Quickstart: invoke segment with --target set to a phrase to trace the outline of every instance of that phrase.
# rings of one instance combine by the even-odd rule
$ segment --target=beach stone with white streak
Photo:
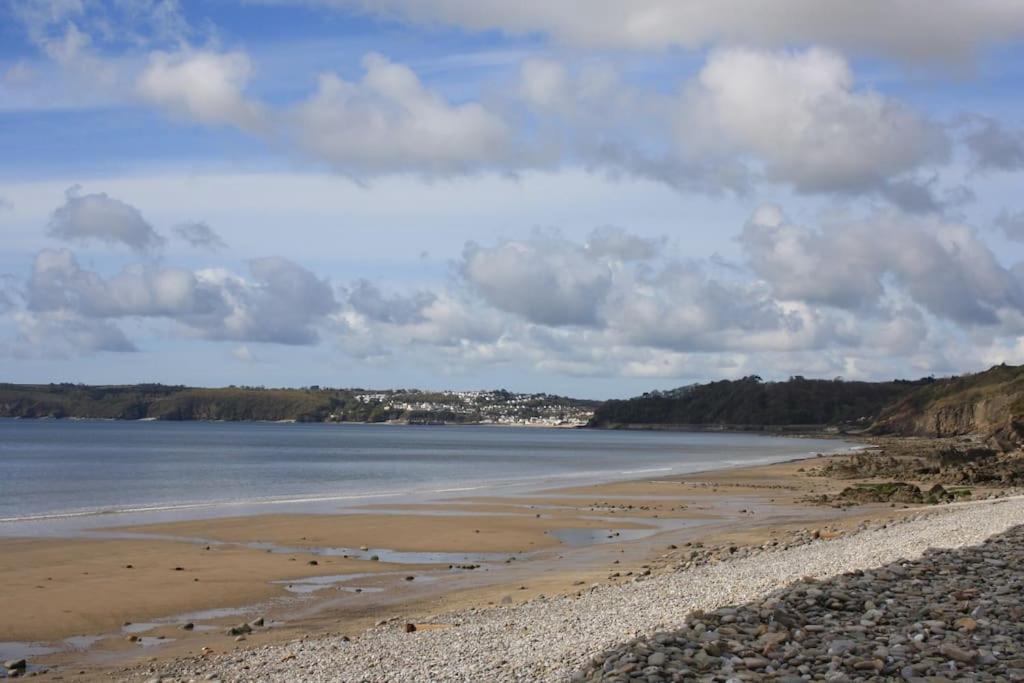
[[[1001,671],[1004,681],[1024,674],[1020,573],[1024,542],[1019,529],[963,554],[931,552],[923,562],[916,562],[928,549],[971,547],[1024,522],[1024,498],[948,505],[905,523],[870,528],[833,540],[820,539],[786,549],[769,548],[745,557],[678,571],[653,574],[642,582],[607,585],[575,594],[431,617],[451,627],[407,634],[387,623],[346,642],[338,637],[319,637],[216,656],[186,658],[160,666],[158,672],[172,680],[195,680],[215,669],[223,681],[532,681],[601,680],[642,681],[759,679],[816,680],[967,678],[973,666],[981,671]],[[140,670],[124,674],[142,679],[154,674]],[[931,590],[932,581],[946,591]]]

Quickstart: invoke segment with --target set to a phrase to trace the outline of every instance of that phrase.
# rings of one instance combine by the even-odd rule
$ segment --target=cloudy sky
[[[0,379],[11,381],[137,382],[515,389],[603,398],[741,375],[885,378],[959,373],[1024,358],[1024,2],[1002,0],[602,0],[2,0],[0,9]]]

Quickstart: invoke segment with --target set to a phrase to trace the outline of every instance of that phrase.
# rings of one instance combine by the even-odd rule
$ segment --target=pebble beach
[[[1024,524],[1024,496],[943,506],[891,523],[869,524],[835,540],[813,539],[797,547],[765,548],[747,556],[698,567],[639,576],[625,584],[584,586],[571,595],[537,598],[523,604],[478,608],[430,616],[431,627],[411,631],[402,621],[389,621],[356,636],[318,636],[226,654],[213,653],[122,671],[124,679],[158,681],[222,680],[227,681],[641,681],[759,679],[767,675],[803,680],[841,680],[880,677],[950,679],[984,665],[993,679],[1023,680],[1019,633],[1005,623],[1020,616],[1020,559],[1024,557],[1024,532],[1012,528]],[[974,633],[992,635],[983,648]],[[829,590],[850,596],[840,602]]]

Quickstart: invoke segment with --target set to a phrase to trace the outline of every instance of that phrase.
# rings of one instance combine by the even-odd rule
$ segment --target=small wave
[[[662,467],[660,468],[652,468],[632,470],[627,470],[619,472],[622,474],[639,474],[657,472],[671,471],[675,468],[671,467]]]
[[[411,492],[402,490],[356,494],[312,496],[265,499],[250,499],[240,500],[136,506],[58,512],[0,518],[0,523],[7,523],[41,521],[125,514],[236,507],[256,505],[274,505],[355,500],[379,497],[390,497],[406,495]]]

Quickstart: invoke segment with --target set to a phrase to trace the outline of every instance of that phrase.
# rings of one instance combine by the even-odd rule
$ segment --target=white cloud
[[[22,87],[30,84],[38,77],[35,71],[29,64],[24,61],[19,61],[14,64],[4,71],[2,79],[5,85],[12,87]]]
[[[244,90],[252,74],[252,64],[245,52],[218,53],[206,50],[185,50],[177,53],[154,52],[147,67],[138,78],[136,88],[142,98],[165,109],[173,115],[207,124],[218,125],[229,124],[250,132],[258,132],[266,126],[266,113],[261,105],[246,98]]]
[[[509,241],[494,247],[482,247],[473,243],[467,244],[459,268],[464,280],[490,304],[504,311],[516,314],[536,323],[548,325],[597,325],[600,310],[611,287],[612,274],[608,264],[590,257],[582,247],[554,238],[538,237],[529,241]]]
[[[551,110],[567,113],[575,106],[569,92],[572,85],[568,69],[562,64],[554,60],[533,57],[523,60],[520,66],[518,93],[519,97],[530,106],[543,110]]]
[[[375,54],[363,57],[364,77],[358,82],[349,82],[332,73],[321,75],[316,93],[296,109],[292,128],[301,148],[312,157],[326,161],[339,171],[357,176],[401,171],[444,174],[468,172],[498,165],[508,152],[510,132],[501,118],[490,112],[479,103],[453,104],[425,86],[411,69]]]
[[[600,258],[604,257],[626,261],[642,261],[657,258],[668,242],[665,237],[658,237],[652,238],[636,235],[616,226],[602,226],[592,231],[585,245],[586,251],[593,256]]]
[[[606,318],[608,329],[625,344],[683,351],[785,350],[824,347],[836,342],[839,330],[807,307],[795,306],[785,307],[773,300],[764,285],[708,277],[703,268],[693,263],[671,263],[652,276],[619,281],[607,307]]]
[[[217,311],[215,315],[200,315],[185,318],[181,321],[192,327],[199,336],[211,339],[266,342],[293,345],[315,344],[319,339],[318,327],[337,307],[337,301],[329,284],[301,266],[281,257],[265,257],[249,261],[250,279],[245,279],[223,270],[211,269],[197,271],[196,276],[201,285],[216,291],[226,306],[226,312]]]
[[[495,0],[315,0],[320,5],[356,10],[427,25],[448,24],[475,31],[499,30],[512,35],[545,34],[560,42],[586,47],[661,51],[673,47],[696,49],[718,44],[743,44],[776,48],[800,44],[823,44],[854,52],[880,54],[915,60],[960,61],[991,45],[1024,36],[1024,7],[1012,0],[946,0],[939,11],[931,0],[906,0],[852,3],[842,0],[638,0],[629,3],[616,0],[522,0],[513,4]],[[298,0],[276,0],[284,4]]]
[[[80,194],[80,186],[75,186],[67,190],[65,203],[53,212],[49,225],[49,234],[59,239],[75,242],[93,242],[120,243],[140,252],[156,249],[163,244],[164,240],[143,217],[138,209],[122,201],[109,197],[106,193]]]
[[[943,127],[930,121],[891,97],[857,87],[850,65],[838,53],[820,48],[797,51],[766,51],[741,47],[713,51],[696,77],[680,84],[675,93],[625,82],[608,61],[589,61],[578,67],[546,58],[531,58],[521,65],[516,92],[530,115],[521,126],[529,143],[544,151],[528,158],[551,164],[576,163],[613,174],[627,174],[655,179],[685,191],[747,193],[758,180],[785,184],[803,193],[873,194],[909,210],[930,211],[941,207],[934,193],[944,189],[920,178],[948,160],[950,145]]]
[[[614,233],[616,249],[594,249],[589,246],[607,231],[597,231],[586,246],[548,235],[534,235],[531,239],[506,241],[488,249],[470,242],[458,267],[465,287],[491,306],[528,324],[528,332],[520,332],[531,347],[539,344],[556,356],[575,355],[577,347],[657,348],[676,351],[781,350],[820,348],[838,343],[856,343],[855,336],[832,316],[798,304],[783,304],[773,299],[764,283],[710,277],[700,264],[671,259],[651,244],[622,230]],[[502,349],[510,349],[507,338]]]
[[[684,111],[678,123],[677,136],[686,153],[709,154],[732,152],[759,159],[769,180],[791,183],[800,192],[860,192],[883,189],[890,179],[931,163],[945,161],[949,147],[942,128],[925,120],[903,105],[876,92],[855,89],[853,73],[841,55],[820,48],[799,52],[772,52],[735,48],[713,52],[683,101]]]
[[[418,292],[410,296],[387,296],[376,285],[365,279],[359,279],[346,293],[346,299],[350,306],[358,313],[373,321],[400,324],[405,324],[425,321],[424,311],[434,303],[437,297],[429,292]]]
[[[156,43],[182,43],[193,31],[184,16],[178,0],[117,0],[113,2],[103,2],[96,0],[11,0],[10,4],[13,15],[24,26],[31,41],[53,57],[71,59],[82,56],[80,48],[96,43],[118,46],[128,45],[135,46]]]
[[[965,136],[964,141],[972,157],[976,167],[981,170],[1015,171],[1024,169],[1024,131],[1007,129],[1003,124],[992,118],[974,116],[974,120],[978,125]]]
[[[995,218],[995,224],[1003,233],[1007,239],[1018,242],[1024,242],[1024,211],[1011,212],[1004,210]]]
[[[233,358],[244,363],[254,363],[257,359],[255,355],[247,345],[240,345],[231,349],[230,353]]]
[[[173,232],[179,238],[187,242],[193,247],[216,251],[227,248],[226,244],[219,234],[205,222],[196,221],[181,224],[174,227]]]
[[[88,318],[67,310],[42,312],[17,311],[12,315],[17,329],[13,347],[14,355],[25,357],[68,357],[100,351],[121,352],[138,351],[137,347],[127,338],[122,330],[110,321]]]
[[[221,269],[193,271],[179,268],[131,265],[109,279],[80,266],[71,251],[44,249],[37,254],[26,288],[27,312],[39,319],[49,319],[53,329],[58,321],[70,321],[80,328],[85,322],[133,318],[163,318],[179,324],[187,335],[216,340],[254,341],[284,344],[312,344],[319,340],[318,328],[338,307],[330,285],[300,266],[280,257],[253,259],[249,264],[250,277],[245,278]]]
[[[769,205],[756,210],[739,238],[754,272],[770,284],[777,298],[867,312],[882,305],[890,286],[896,287],[929,312],[965,326],[990,325],[1019,316],[1024,309],[1024,292],[1018,279],[998,262],[991,251],[970,227],[936,217],[913,217],[893,212],[880,213],[863,220],[849,221],[814,230],[791,224],[779,208]]]

